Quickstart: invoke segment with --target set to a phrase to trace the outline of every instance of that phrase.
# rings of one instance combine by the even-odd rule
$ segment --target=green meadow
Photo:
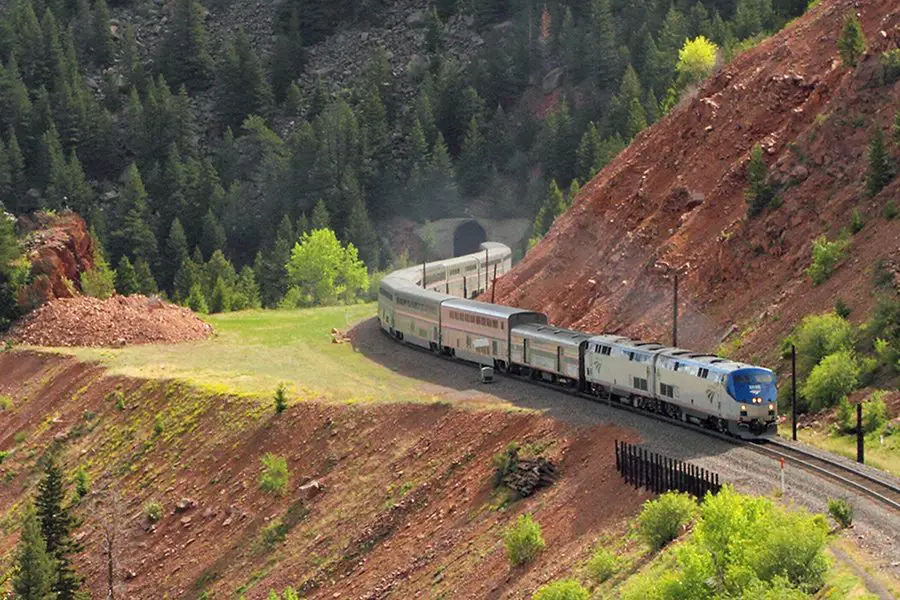
[[[177,379],[214,392],[243,394],[255,396],[272,394],[279,383],[284,383],[292,395],[310,399],[315,398],[345,402],[400,401],[426,401],[416,380],[398,374],[355,351],[350,343],[332,344],[331,328],[347,331],[356,324],[375,315],[376,304],[357,305],[293,310],[258,310],[212,315],[204,318],[215,328],[215,335],[206,341],[168,345],[142,345],[118,349],[100,348],[62,348],[55,351],[104,365],[111,374],[153,379]]]

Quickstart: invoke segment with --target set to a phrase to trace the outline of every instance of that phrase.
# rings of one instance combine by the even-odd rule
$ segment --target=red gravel
[[[206,339],[212,334],[212,327],[198,318],[188,309],[167,303],[159,299],[137,295],[128,297],[118,296],[105,300],[88,297],[58,299],[45,304],[26,316],[11,330],[9,338],[18,343],[53,347],[70,346],[99,346],[114,347],[128,345],[155,343],[173,343]]]

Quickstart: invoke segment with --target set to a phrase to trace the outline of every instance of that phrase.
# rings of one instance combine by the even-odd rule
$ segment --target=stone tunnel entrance
[[[470,220],[459,225],[454,232],[453,242],[454,256],[460,256],[477,252],[480,250],[480,244],[487,241],[486,233],[483,227],[475,220]]]

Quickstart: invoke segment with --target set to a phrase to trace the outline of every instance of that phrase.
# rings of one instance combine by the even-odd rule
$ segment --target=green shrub
[[[80,278],[81,291],[85,295],[100,299],[107,299],[115,294],[115,274],[104,261],[100,260],[93,269],[81,273]]]
[[[844,529],[848,528],[852,524],[853,518],[853,508],[846,500],[840,499],[828,499],[827,503],[829,513],[836,522]]]
[[[286,459],[268,452],[261,460],[263,465],[263,470],[260,476],[259,487],[263,492],[275,495],[282,495],[289,481],[290,476],[287,464]]]
[[[854,209],[851,218],[851,225],[850,227],[851,233],[855,234],[859,232],[863,229],[864,225],[861,215],[858,209]]]
[[[262,543],[266,549],[270,549],[276,545],[284,541],[288,532],[288,528],[280,520],[270,524],[262,530]]]
[[[892,49],[883,53],[880,60],[881,66],[881,79],[884,85],[891,85],[900,79],[900,49]]]
[[[813,411],[834,406],[856,388],[860,372],[858,364],[852,353],[848,350],[843,350],[827,356],[813,369],[803,386],[803,393],[809,404]]]
[[[677,537],[692,520],[697,511],[697,504],[693,497],[685,493],[673,492],[667,492],[655,500],[646,501],[638,520],[638,532],[653,550],[658,550]]]
[[[897,206],[892,200],[888,200],[885,204],[882,211],[883,217],[887,220],[892,220],[896,218],[900,214],[900,210]]]
[[[0,411],[8,410],[12,405],[12,397],[5,395],[0,395]]]
[[[507,555],[511,563],[517,566],[534,559],[545,546],[541,533],[541,526],[533,520],[530,514],[519,515],[515,523],[509,526],[504,533],[504,544]]]
[[[286,409],[287,405],[287,398],[286,389],[285,385],[281,382],[276,389],[274,396],[274,407],[276,414],[280,414]]]
[[[90,487],[90,480],[87,473],[83,467],[79,467],[74,474],[75,486],[75,493],[77,498],[80,499],[88,494]]]
[[[812,261],[806,272],[810,277],[814,286],[820,285],[829,279],[838,263],[843,257],[849,244],[847,240],[841,239],[831,242],[830,243],[824,235],[815,239],[812,243]]]
[[[876,362],[880,365],[888,367],[895,366],[900,358],[900,352],[891,343],[884,339],[880,338],[876,338],[873,344],[876,357]]]
[[[511,442],[506,447],[503,452],[494,455],[492,462],[494,467],[493,484],[495,488],[500,487],[503,483],[505,476],[514,470],[518,462],[520,446],[515,442]]]
[[[605,581],[614,575],[618,567],[619,560],[616,554],[602,547],[598,546],[587,564],[586,569],[589,578],[594,582],[598,584]]]
[[[834,307],[834,312],[841,318],[846,320],[850,315],[852,311],[848,305],[840,298],[835,301]]]
[[[154,419],[154,423],[153,430],[155,436],[160,436],[164,431],[164,424],[163,415],[159,412]]]
[[[591,594],[577,581],[573,579],[560,580],[541,587],[532,595],[532,600],[588,600]]]
[[[804,318],[800,325],[792,336],[796,348],[798,373],[801,378],[806,375],[826,356],[841,350],[851,348],[853,344],[853,327],[849,322],[835,313],[827,313],[820,315],[810,315]]]
[[[5,460],[11,453],[11,451],[8,451],[0,450],[0,464],[2,464]]]
[[[151,523],[156,523],[163,517],[163,506],[157,501],[151,501],[144,506],[143,513],[147,520]]]

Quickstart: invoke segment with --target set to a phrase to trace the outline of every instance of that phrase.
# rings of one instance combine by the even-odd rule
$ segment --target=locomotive
[[[597,397],[606,397],[635,407],[744,438],[755,439],[773,436],[777,430],[776,379],[771,370],[712,355],[614,335],[596,335],[552,326],[544,313],[473,300],[488,289],[493,279],[512,268],[511,248],[495,242],[485,242],[477,253],[399,270],[384,277],[380,284],[378,314],[381,329],[396,339],[438,353],[513,374],[547,382]]]

